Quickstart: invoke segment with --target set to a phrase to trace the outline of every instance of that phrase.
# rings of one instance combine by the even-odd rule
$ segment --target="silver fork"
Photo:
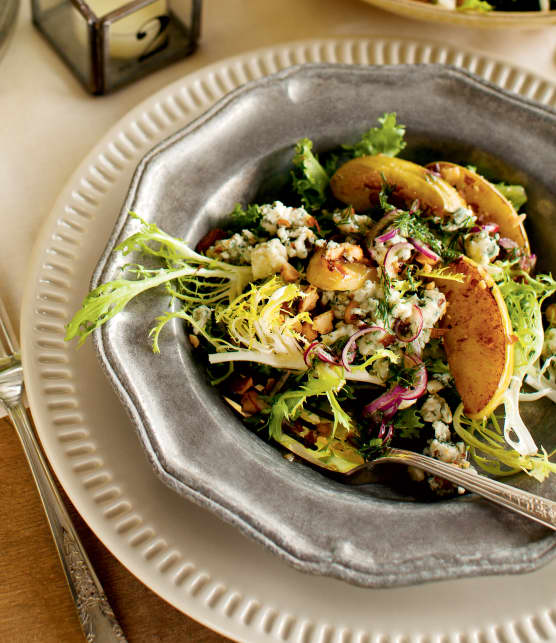
[[[0,401],[5,408],[18,434],[34,478],[77,611],[81,628],[88,643],[97,643],[126,642],[125,638],[67,512],[39,444],[22,401],[23,387],[23,371],[20,357],[19,346],[2,301],[0,299]]]

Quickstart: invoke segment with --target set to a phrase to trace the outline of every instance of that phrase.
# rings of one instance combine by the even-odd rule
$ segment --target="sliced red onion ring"
[[[305,363],[307,367],[311,367],[312,361],[311,356],[312,352],[316,354],[317,358],[324,362],[331,364],[337,365],[338,363],[336,359],[326,351],[321,342],[315,341],[308,346],[303,355]]]
[[[388,424],[388,425],[384,422],[382,422],[378,434],[378,438],[383,440],[383,443],[389,442],[392,437],[394,428],[392,424]]]
[[[388,421],[392,419],[398,410],[402,402],[402,398],[398,398],[393,401],[391,405],[384,409],[383,410],[383,419]]]
[[[501,247],[506,249],[510,249],[518,247],[518,243],[513,240],[508,238],[502,237],[498,240],[498,242]]]
[[[411,335],[407,335],[402,334],[402,329],[406,322],[400,319],[397,319],[394,324],[393,329],[397,338],[401,341],[408,343],[414,341],[421,333],[423,326],[423,315],[418,305],[412,304],[413,312],[408,322],[411,329]]]
[[[406,354],[406,357],[415,364],[420,366],[418,373],[418,378],[416,384],[410,388],[399,387],[402,388],[400,395],[401,400],[412,400],[421,397],[426,391],[428,380],[428,374],[425,366],[422,360],[415,355]]]
[[[402,243],[397,243],[390,247],[385,256],[383,266],[386,273],[390,276],[396,276],[397,272],[394,269],[394,264],[398,264],[401,253],[407,250],[412,251],[414,247],[410,243],[406,242],[400,242]]]
[[[349,365],[353,362],[355,350],[353,350],[356,340],[362,336],[375,331],[380,331],[387,333],[386,329],[376,326],[372,326],[363,328],[351,335],[343,349],[341,357],[341,364],[347,372],[351,372]]]
[[[434,262],[438,261],[442,258],[425,244],[414,238],[410,237],[408,240],[413,247],[419,252],[426,257],[430,259],[436,261]]]
[[[364,407],[363,412],[363,416],[367,417],[380,410],[389,409],[397,402],[399,402],[400,394],[405,390],[397,384],[393,388],[388,391],[377,398],[372,402]]]
[[[382,235],[376,237],[376,241],[381,242],[379,243],[384,243],[390,240],[396,236],[399,232],[400,231],[396,228],[395,228],[391,230]]]

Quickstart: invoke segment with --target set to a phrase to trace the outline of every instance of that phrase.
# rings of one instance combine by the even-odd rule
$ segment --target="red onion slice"
[[[326,351],[321,342],[315,341],[308,346],[303,355],[304,361],[308,368],[310,368],[312,364],[311,354],[315,353],[316,357],[322,361],[331,364],[337,365],[338,363],[336,359]]]
[[[394,428],[392,424],[388,424],[388,425],[384,422],[382,422],[378,434],[378,438],[382,440],[384,444],[390,441],[392,437]]]
[[[416,384],[413,387],[409,388],[400,387],[402,390],[399,397],[403,400],[412,400],[421,397],[426,391],[428,380],[428,374],[425,366],[422,360],[415,355],[406,354],[406,358],[410,360],[415,364],[420,366],[417,377],[418,377]]]
[[[410,237],[409,240],[410,244],[419,252],[426,257],[436,262],[442,258],[425,244],[414,238]]]
[[[313,341],[305,350],[303,356],[305,364],[309,367],[311,366],[311,362],[309,359],[309,357],[312,352],[312,351],[321,343],[317,341]]]
[[[401,330],[405,322],[400,319],[396,320],[393,327],[396,336],[400,341],[408,343],[413,341],[418,338],[421,333],[423,326],[423,316],[421,310],[417,305],[413,304],[413,313],[410,318],[409,322],[412,332],[411,336],[403,335]]]
[[[363,416],[367,417],[380,410],[388,409],[400,399],[400,394],[404,389],[400,386],[397,383],[392,389],[378,397],[372,402],[364,407],[363,412]]]
[[[399,232],[400,231],[396,228],[393,229],[380,236],[376,237],[376,241],[381,242],[379,243],[384,243],[390,240],[396,236]]]
[[[387,332],[384,328],[376,326],[372,326],[363,328],[351,335],[343,349],[341,357],[341,364],[347,372],[352,372],[349,366],[353,361],[355,352],[353,348],[357,339],[371,332],[377,331]]]
[[[394,268],[394,264],[398,264],[401,253],[407,250],[413,251],[413,245],[407,242],[400,242],[402,243],[397,243],[390,247],[387,252],[384,259],[383,266],[385,271],[389,276],[394,277],[398,274]]]

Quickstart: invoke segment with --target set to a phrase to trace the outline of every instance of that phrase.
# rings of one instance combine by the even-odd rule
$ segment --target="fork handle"
[[[448,480],[493,502],[512,510],[556,531],[556,502],[483,476],[462,469],[451,464],[445,463],[420,454],[398,449],[393,449],[388,460],[395,459],[407,465],[411,465]]]
[[[38,490],[77,611],[81,628],[88,643],[125,643],[126,639],[88,558],[60,496],[38,442],[26,411],[22,404],[16,404],[6,409],[16,429],[29,463]]]

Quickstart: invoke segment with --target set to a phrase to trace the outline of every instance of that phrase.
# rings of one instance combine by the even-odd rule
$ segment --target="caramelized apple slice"
[[[357,262],[350,262],[342,257],[335,259],[326,258],[324,249],[317,249],[310,259],[307,269],[306,277],[308,282],[314,286],[323,290],[347,291],[359,289],[367,279],[376,278],[376,270],[363,263]]]
[[[466,203],[453,187],[424,167],[408,161],[379,154],[375,156],[366,156],[353,159],[341,166],[331,178],[330,185],[334,196],[339,200],[354,207],[358,211],[364,211],[378,203],[378,196],[385,180],[394,190],[394,195],[407,203],[419,200],[421,208],[439,216],[446,216],[462,207],[466,207]]]
[[[480,419],[490,414],[499,404],[509,384],[513,369],[513,355],[512,328],[506,305],[498,288],[486,270],[465,256],[450,264],[448,272],[466,275],[463,282],[435,277],[436,286],[446,295],[448,306],[440,325],[446,332],[443,340],[451,372],[454,377],[456,388],[463,402],[465,413],[472,418]]]
[[[495,186],[483,177],[470,169],[448,162],[438,162],[427,165],[430,170],[439,173],[443,180],[453,186],[472,209],[481,221],[498,224],[500,236],[513,240],[528,255],[530,251],[528,239],[523,224],[522,218],[516,211],[513,206]]]

